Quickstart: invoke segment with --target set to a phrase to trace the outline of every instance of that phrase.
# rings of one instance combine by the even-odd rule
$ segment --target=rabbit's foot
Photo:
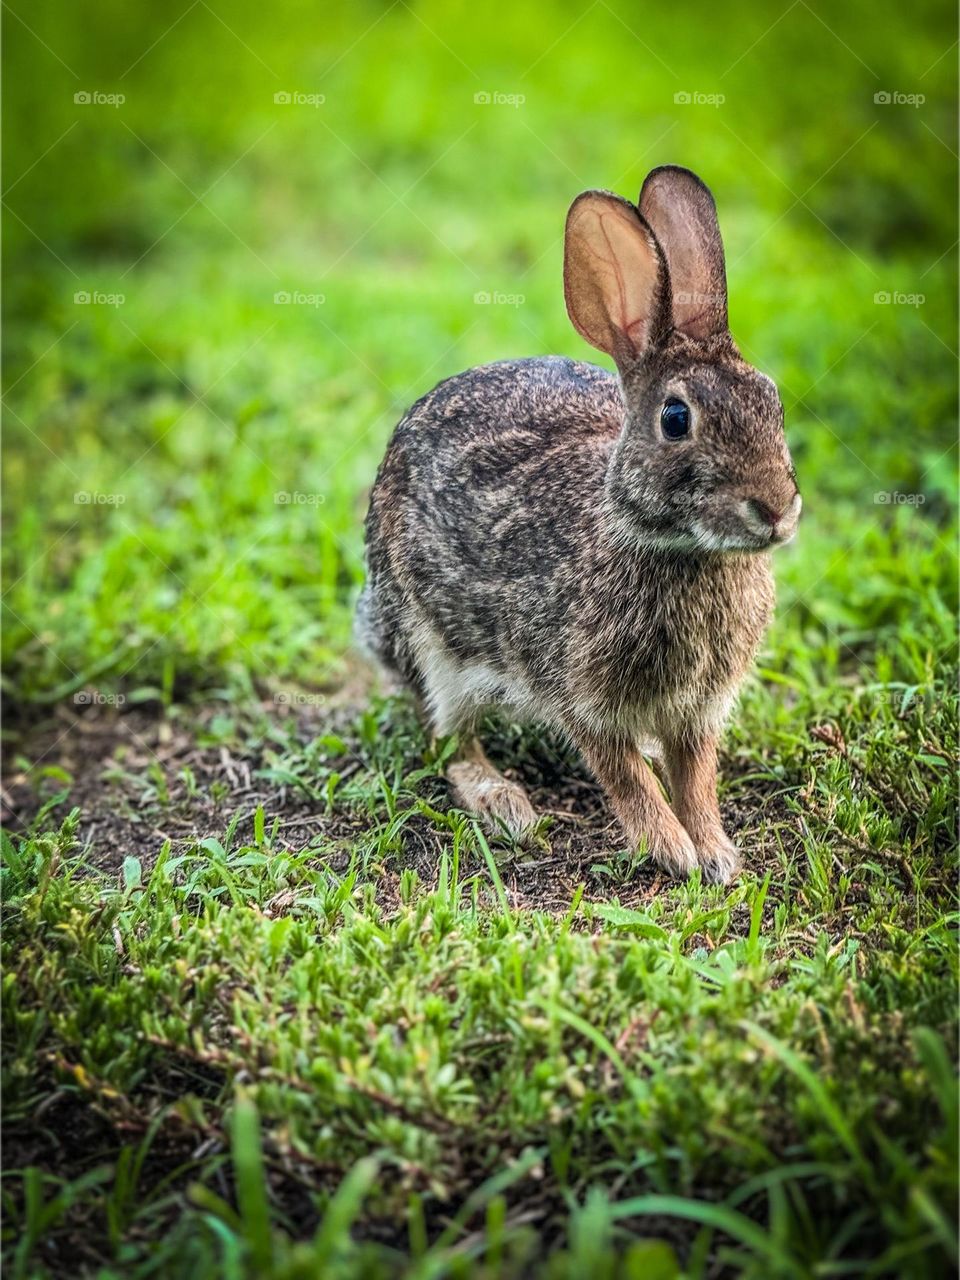
[[[704,882],[725,885],[735,879],[741,865],[740,850],[726,835],[722,830],[718,830],[697,841],[698,861],[701,866]]]
[[[456,804],[461,808],[476,815],[493,835],[503,835],[504,828],[513,838],[520,838],[537,822],[537,815],[523,787],[503,777],[485,757],[455,762],[448,766],[447,779],[451,784]]]
[[[666,816],[673,817],[668,811],[663,816],[665,820],[657,823],[656,828],[645,832],[643,840],[652,859],[665,873],[676,878],[686,878],[700,863],[694,843],[679,821],[669,822]]]

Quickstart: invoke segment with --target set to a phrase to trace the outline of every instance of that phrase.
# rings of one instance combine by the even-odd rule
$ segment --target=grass
[[[59,1274],[78,1256],[99,1276],[169,1274],[439,1276],[579,1276],[589,1261],[615,1275],[689,1275],[916,1275],[948,1273],[956,1180],[954,866],[942,812],[952,789],[941,766],[916,762],[907,777],[922,793],[925,825],[870,836],[858,814],[883,812],[890,758],[871,758],[871,741],[794,743],[803,786],[773,787],[749,842],[765,868],[729,892],[692,882],[668,889],[609,849],[602,804],[573,828],[559,910],[540,854],[490,847],[466,816],[446,811],[439,767],[404,707],[385,703],[320,739],[269,709],[242,726],[218,712],[179,771],[167,764],[164,787],[130,768],[94,769],[90,818],[127,812],[128,827],[82,849],[76,809],[54,834],[48,811],[31,838],[4,846],[5,1098],[8,1145],[5,1222],[12,1274]],[[249,750],[255,791],[198,804]],[[137,856],[147,831],[193,825],[197,836],[164,840],[156,858]],[[69,804],[73,779],[36,780],[49,812]],[[508,734],[499,754],[539,749]],[[299,791],[308,829],[279,788]],[[116,854],[115,874],[97,873],[106,850]],[[758,779],[742,783],[756,805]]]
[[[30,9],[12,0],[6,32],[4,624],[8,830],[3,849],[4,1257],[12,1276],[490,1277],[932,1276],[956,1269],[956,634],[955,247],[954,16],[941,7],[793,6],[780,17],[743,4],[733,20],[692,0],[669,14],[531,0],[495,17],[459,3],[317,11],[288,0],[278,17],[257,5]],[[723,745],[721,806],[747,854],[744,878],[729,890],[666,882],[619,841],[598,791],[563,744],[505,723],[490,727],[496,755],[527,784],[545,818],[537,851],[489,843],[451,804],[441,775],[449,744],[427,745],[404,703],[379,700],[349,654],[349,619],[362,571],[364,498],[391,428],[408,403],[442,377],[491,358],[555,351],[592,358],[562,313],[559,236],[569,199],[590,184],[635,194],[649,167],[689,163],[715,188],[726,240],[733,329],[747,355],[779,380],[806,509],[798,543],[777,556],[779,612]],[[121,107],[73,103],[78,90],[125,94]],[[325,94],[320,107],[274,104],[276,91]],[[674,103],[685,91],[724,94],[720,107]],[[521,106],[474,103],[479,91],[525,96]],[[80,291],[124,295],[122,305],[74,303]],[[873,101],[891,90],[925,96],[920,106]]]
[[[611,1275],[680,1274],[677,1255],[693,1248],[683,1274],[708,1275],[706,1257],[743,1275],[932,1274],[950,1258],[956,1171],[956,1087],[951,1062],[955,945],[952,876],[925,860],[901,869],[879,853],[838,857],[822,804],[804,806],[811,829],[805,856],[784,857],[729,892],[691,884],[644,894],[641,907],[577,895],[565,913],[526,909],[525,854],[491,851],[468,818],[434,809],[439,784],[413,731],[392,761],[359,724],[344,741],[359,764],[349,808],[364,815],[361,841],[322,833],[298,849],[259,804],[216,838],[166,842],[151,867],[129,854],[110,885],[77,849],[77,812],[59,830],[6,849],[6,1105],[11,1145],[43,1155],[30,1174],[8,1176],[6,1214],[14,1275],[79,1254],[103,1275],[165,1274],[188,1265],[198,1274],[526,1275],[544,1254],[543,1275],[578,1276],[589,1257]],[[43,1166],[51,1149],[67,1162],[95,1165],[68,1182]],[[422,879],[402,832],[433,837]],[[176,799],[143,807],[172,817]],[[297,748],[289,742],[284,759],[293,777]],[[589,868],[584,880],[602,884],[603,868]]]

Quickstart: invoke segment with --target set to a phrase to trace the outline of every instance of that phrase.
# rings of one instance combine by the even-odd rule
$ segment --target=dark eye
[[[670,398],[665,403],[660,416],[661,427],[665,437],[670,440],[676,440],[682,438],[688,434],[690,427],[690,410],[684,402],[675,398]]]

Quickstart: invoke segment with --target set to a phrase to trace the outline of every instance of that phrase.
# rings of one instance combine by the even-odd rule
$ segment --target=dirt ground
[[[280,818],[277,847],[300,851],[311,847],[334,872],[347,867],[353,847],[376,831],[377,819],[337,802],[331,811],[296,788],[265,777],[268,747],[255,737],[241,748],[203,744],[213,720],[224,712],[222,704],[211,704],[174,716],[143,709],[119,710],[108,706],[57,707],[15,741],[6,765],[3,792],[4,823],[9,831],[27,830],[43,804],[57,798],[44,819],[47,825],[58,823],[75,805],[81,809],[79,833],[90,866],[118,874],[127,855],[137,856],[148,869],[167,839],[178,852],[208,837],[219,838],[239,810],[236,840],[252,839],[253,813],[262,804],[268,830]],[[577,886],[584,884],[587,899],[617,897],[624,906],[640,906],[660,891],[662,879],[649,861],[634,867],[625,860],[622,836],[596,782],[567,745],[548,736],[505,731],[490,751],[507,775],[524,783],[538,812],[551,819],[544,839],[529,848],[499,846],[498,864],[512,908],[566,912]],[[780,846],[789,854],[800,847],[802,834],[797,816],[789,812],[772,778],[767,789],[753,777],[747,795],[738,786],[722,806],[727,828],[744,847],[746,863],[758,873],[781,866]],[[347,743],[347,753],[327,763],[346,781],[369,771],[354,733],[357,703],[334,703],[323,708],[282,707],[286,731],[304,745],[320,734],[335,733]],[[425,816],[413,815],[401,832],[402,851],[380,866],[380,895],[386,903],[396,896],[400,872],[413,867],[423,882],[432,886],[447,833]],[[444,810],[451,802],[445,781],[429,776],[416,789],[429,804]],[[489,878],[487,866],[480,862],[460,869]],[[774,874],[769,905],[777,898]],[[73,780],[65,796],[65,773]]]

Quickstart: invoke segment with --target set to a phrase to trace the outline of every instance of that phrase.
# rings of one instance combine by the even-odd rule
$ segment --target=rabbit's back
[[[454,524],[464,524],[465,537],[471,532],[465,521],[451,519],[450,503],[455,500],[457,513],[466,510],[488,531],[513,510],[518,519],[529,514],[534,524],[547,510],[542,493],[564,503],[582,496],[579,485],[602,484],[608,457],[622,425],[623,403],[618,380],[597,366],[558,357],[499,362],[475,368],[442,382],[409,410],[396,429],[377,480],[377,490],[400,502],[417,494],[417,515],[426,519],[426,531],[436,521],[446,537]],[[522,511],[517,500],[526,495]]]
[[[618,379],[596,366],[559,357],[497,362],[469,370],[443,382],[412,406],[395,430],[374,485],[366,527],[368,582],[358,606],[358,636],[390,670],[423,693],[424,652],[437,640],[456,662],[501,673],[508,666],[525,669],[560,665],[561,626],[571,585],[591,544],[591,525],[599,518],[606,468],[622,423],[623,405]]]

